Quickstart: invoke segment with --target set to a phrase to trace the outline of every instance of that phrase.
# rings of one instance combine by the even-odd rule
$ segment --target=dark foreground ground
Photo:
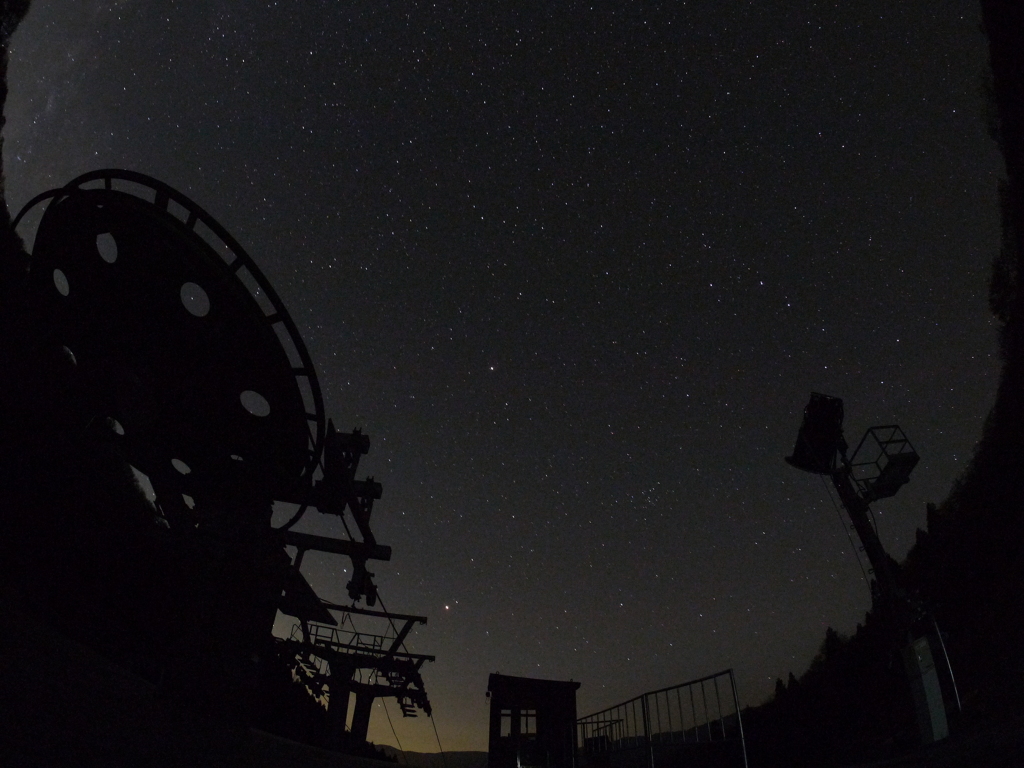
[[[400,766],[408,766],[408,768],[487,768],[488,753],[477,751],[449,752],[442,755],[438,753],[401,752],[389,746],[385,746],[383,751],[397,759]]]
[[[943,742],[902,757],[882,762],[860,764],[857,768],[1014,768],[1024,765],[1024,716],[1019,715],[1001,725],[977,730],[973,733],[953,735]]]
[[[94,766],[108,768],[197,768],[208,766],[222,768],[391,768],[395,764],[340,755],[251,729],[230,732],[171,715],[160,703],[154,684],[114,664],[85,647],[47,630],[8,596],[0,596],[0,764],[4,768],[74,768]]]
[[[89,766],[170,768],[208,766],[223,768],[383,768],[394,764],[340,755],[254,730],[226,733],[172,716],[160,704],[153,684],[112,663],[87,648],[49,631],[7,596],[0,596],[0,739],[0,766],[15,768],[47,768]],[[1024,765],[1024,713],[1008,713],[1004,723],[956,735],[945,742],[893,760],[860,764],[858,768],[999,768]],[[463,752],[446,755],[411,753],[396,755],[400,764],[415,768],[486,768],[486,752]]]

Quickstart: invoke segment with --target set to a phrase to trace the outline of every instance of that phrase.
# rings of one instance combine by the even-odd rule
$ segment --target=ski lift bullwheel
[[[90,423],[107,425],[129,463],[150,479],[169,526],[203,526],[202,510],[195,511],[195,501],[228,493],[223,478],[244,476],[265,498],[301,502],[308,494],[322,448],[325,429],[322,398],[309,354],[280,298],[244,249],[203,209],[168,185],[142,174],[121,170],[98,170],[32,199],[14,221],[16,225],[30,209],[45,202],[32,249],[29,283],[48,341],[74,362],[75,389]]]

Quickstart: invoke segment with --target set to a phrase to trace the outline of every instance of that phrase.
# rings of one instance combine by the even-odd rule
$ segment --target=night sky
[[[409,649],[438,655],[424,675],[444,749],[486,749],[487,672],[578,680],[580,715],[648,691],[733,666],[744,703],[763,702],[778,677],[805,670],[829,626],[852,633],[870,598],[844,526],[819,479],[785,465],[810,391],[844,397],[848,440],[854,445],[867,426],[899,422],[923,457],[908,487],[876,508],[881,539],[897,558],[910,548],[928,501],[941,501],[970,457],[998,381],[997,327],[986,309],[989,266],[998,248],[1000,159],[984,125],[985,44],[973,2],[937,1],[574,3],[230,2],[226,0],[37,0],[12,42],[4,159],[11,207],[95,167],[125,167],[158,177],[204,206],[246,247],[288,305],[317,366],[328,414],[342,430],[360,426],[373,443],[360,468],[385,486],[372,521],[378,540],[393,547],[393,561],[372,567],[389,610],[429,615]],[[302,570],[325,597],[343,599],[347,561],[308,554]],[[401,720],[392,699],[389,707],[404,748],[437,750],[427,719]],[[394,743],[378,707],[370,738]]]

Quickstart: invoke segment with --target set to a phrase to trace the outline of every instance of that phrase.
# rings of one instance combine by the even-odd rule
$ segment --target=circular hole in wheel
[[[103,261],[109,264],[113,264],[116,260],[118,256],[118,250],[116,241],[111,233],[107,232],[97,235],[96,240],[96,249]]]
[[[196,317],[204,317],[209,313],[211,305],[209,298],[205,290],[200,286],[193,282],[187,282],[182,285],[180,292],[180,297],[184,306],[189,313]]]
[[[58,292],[63,296],[68,297],[70,288],[67,277],[63,271],[59,269],[54,269],[53,274],[53,282]]]
[[[251,414],[258,417],[264,417],[270,414],[270,404],[262,395],[257,392],[250,390],[244,390],[240,396],[240,400],[243,407]]]
[[[172,466],[180,473],[184,475],[191,473],[191,468],[183,461],[174,457],[171,461]]]

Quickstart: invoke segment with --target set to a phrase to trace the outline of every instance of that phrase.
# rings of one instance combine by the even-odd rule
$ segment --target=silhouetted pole
[[[829,476],[862,543],[872,567],[878,591],[878,600],[874,607],[895,644],[901,650],[914,702],[921,738],[924,743],[940,740],[949,735],[942,693],[927,634],[913,636],[914,617],[921,609],[913,604],[897,583],[889,563],[889,559],[869,518],[869,501],[894,495],[907,480],[919,458],[898,425],[869,428],[851,459],[847,455],[848,445],[843,435],[843,403],[841,399],[813,392],[804,412],[793,454],[785,459],[791,466],[810,473]],[[864,460],[861,451],[870,437],[878,454]],[[869,442],[867,453],[872,453]]]
[[[357,692],[352,724],[351,729],[351,733],[354,738],[359,741],[366,741],[367,737],[374,696],[371,694],[361,692]]]
[[[841,503],[846,510],[859,537],[872,568],[884,606],[880,606],[897,631],[909,627],[908,612],[904,601],[897,599],[898,589],[893,575],[889,567],[888,556],[883,547],[875,529],[869,518],[869,505],[858,493],[854,484],[849,463],[844,460],[831,474],[830,478],[839,495]]]
[[[351,664],[345,664],[339,659],[331,661],[330,692],[327,714],[328,729],[327,742],[329,747],[337,749],[342,746],[346,738],[346,730],[349,706],[350,692],[348,685],[355,671],[355,667]]]

